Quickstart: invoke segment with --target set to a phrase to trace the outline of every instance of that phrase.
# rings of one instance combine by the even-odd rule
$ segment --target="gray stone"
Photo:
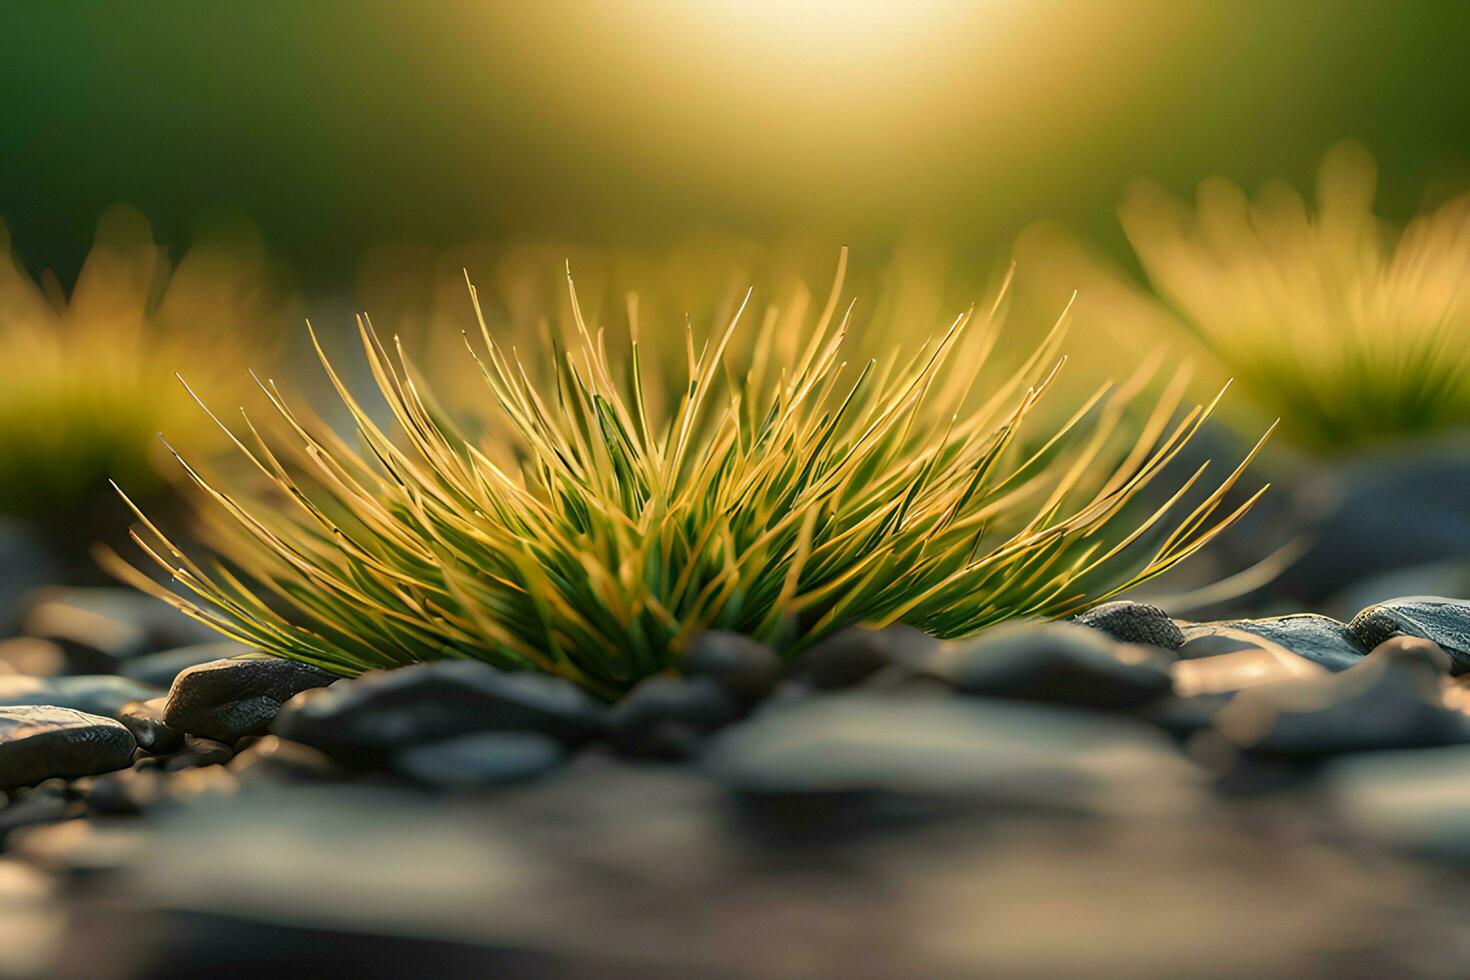
[[[700,632],[692,639],[680,665],[684,674],[691,678],[708,678],[743,703],[753,703],[769,695],[782,680],[784,668],[781,658],[767,645],[742,634],[717,630]]]
[[[1340,673],[1242,690],[1215,718],[1216,728],[1238,747],[1270,755],[1308,757],[1381,749],[1428,747],[1470,741],[1470,718],[1445,702],[1441,671],[1418,656],[1397,656],[1390,651],[1368,655],[1361,663]]]
[[[391,768],[405,777],[428,786],[450,790],[465,790],[526,781],[551,770],[565,758],[568,749],[559,739],[537,732],[491,732],[473,733],[406,749],[392,755]]]
[[[175,730],[231,743],[243,736],[265,732],[284,702],[302,691],[326,686],[339,679],[336,675],[312,666],[265,655],[252,655],[215,661],[188,668],[176,677],[169,691],[164,711],[165,722]]]
[[[17,794],[17,798],[0,813],[0,839],[7,837],[10,832],[22,827],[55,822],[67,818],[69,807],[63,788],[51,786],[38,787],[23,795]]]
[[[136,744],[129,730],[114,720],[63,707],[45,706],[0,706],[0,786],[28,785],[50,777],[74,777],[105,772],[127,767]]]
[[[898,625],[879,630],[856,626],[843,629],[821,640],[795,657],[788,666],[788,677],[816,690],[834,690],[856,685],[893,665],[911,666],[921,662],[940,642],[912,627]]]
[[[708,734],[739,719],[746,711],[722,686],[707,678],[679,678],[666,675],[656,675],[643,680],[613,706],[609,716],[608,738],[619,751],[629,755],[671,759],[685,758],[696,754]]]
[[[1141,723],[1118,717],[1055,706],[940,695],[911,697],[852,690],[788,702],[768,702],[747,721],[717,735],[703,759],[707,771],[736,790],[760,794],[845,794],[876,791],[908,795],[975,795],[1007,801],[1104,811],[1173,808],[1187,799],[1192,806],[1202,776],[1160,734]]]
[[[1452,673],[1459,674],[1470,671],[1470,601],[1432,596],[1396,598],[1360,611],[1348,626],[1363,645],[1370,648],[1399,633],[1430,640],[1439,645],[1449,656],[1452,662]]]
[[[88,808],[97,814],[110,815],[124,815],[144,812],[156,805],[162,799],[164,779],[157,768],[149,767],[143,768],[135,767],[97,776],[85,794]]]
[[[164,720],[163,714],[166,698],[161,697],[143,701],[135,701],[124,706],[116,713],[116,718],[132,732],[139,748],[154,754],[167,754],[181,750],[184,746],[184,735],[169,727]]]
[[[129,679],[113,675],[93,675],[41,678],[18,675],[0,676],[0,706],[50,705],[69,708],[88,713],[114,717],[126,705],[135,701],[151,699],[161,694],[159,690]]]
[[[1232,642],[1227,631],[1234,630],[1258,636],[1331,671],[1345,670],[1359,662],[1373,644],[1363,645],[1347,626],[1331,618],[1314,614],[1298,614],[1280,617],[1186,624],[1182,630],[1187,641],[1180,651],[1180,657],[1195,657],[1224,651],[1214,644]],[[1208,637],[1225,636],[1224,641],[1207,641]]]
[[[165,762],[164,769],[171,772],[190,768],[226,764],[233,758],[234,753],[230,746],[215,740],[190,735],[185,737],[185,747],[183,751],[171,757]]]
[[[1125,707],[1144,703],[1172,690],[1169,667],[1175,658],[1157,647],[1115,643],[1096,630],[1068,623],[1017,623],[991,628],[974,639],[947,644],[936,649],[923,665],[923,672],[967,693],[1081,704],[1103,707]]]
[[[252,649],[234,641],[226,640],[193,645],[147,654],[125,661],[120,667],[119,674],[146,684],[166,689],[170,686],[179,673],[189,668],[219,660],[250,655]]]
[[[503,671],[481,661],[447,660],[390,670],[371,672],[311,696],[292,699],[272,725],[273,734],[319,748],[339,761],[371,765],[397,750],[474,732],[516,730],[541,732],[571,743],[584,742],[603,734],[606,710],[584,691],[565,679],[536,673]]]
[[[1119,600],[1098,605],[1074,617],[1073,622],[1105,633],[1120,642],[1151,645],[1177,651],[1184,643],[1185,637],[1178,624],[1162,609],[1155,605],[1127,600]]]

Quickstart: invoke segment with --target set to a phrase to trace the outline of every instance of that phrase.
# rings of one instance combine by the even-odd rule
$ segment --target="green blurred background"
[[[1466,185],[1470,167],[1470,4],[1455,2],[1088,0],[911,0],[907,3],[649,0],[596,3],[254,2],[11,3],[0,13],[0,211],[26,264],[72,279],[106,205],[128,201],[150,217],[163,244],[183,244],[200,221],[222,212],[248,215],[310,295],[350,290],[366,250],[385,242],[445,243],[533,238],[652,245],[699,228],[770,238],[798,228],[873,251],[915,228],[940,235],[958,261],[994,268],[1019,230],[1034,219],[1059,219],[1108,248],[1126,254],[1112,209],[1130,179],[1149,175],[1183,191],[1205,174],[1222,173],[1250,185],[1279,174],[1306,188],[1324,148],[1345,136],[1360,139],[1377,155],[1383,176],[1380,211],[1394,218]]]

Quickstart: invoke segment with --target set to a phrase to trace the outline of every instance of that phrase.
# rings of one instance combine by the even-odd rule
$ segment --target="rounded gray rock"
[[[1072,621],[1080,625],[1101,631],[1119,642],[1143,644],[1161,647],[1168,650],[1177,650],[1185,643],[1185,636],[1177,623],[1159,606],[1128,600],[1120,600],[1101,604],[1075,616]]]
[[[708,630],[700,633],[692,639],[682,661],[682,671],[688,677],[709,679],[744,703],[752,703],[769,695],[781,681],[784,671],[783,661],[770,646],[742,634],[720,630]]]
[[[164,723],[177,731],[232,743],[243,736],[264,733],[284,703],[302,691],[326,686],[339,679],[336,675],[316,667],[265,655],[254,655],[213,661],[186,669],[173,680],[164,709]]]
[[[604,733],[605,708],[584,691],[565,679],[537,673],[506,671],[476,660],[447,660],[370,673],[291,700],[271,727],[274,734],[321,749],[339,762],[374,765],[400,749],[476,732],[514,730],[542,732],[569,743],[586,742]]]
[[[28,785],[53,777],[69,778],[107,772],[126,767],[130,762],[136,742],[128,729],[117,721],[67,708],[51,706],[0,706],[0,787]]]
[[[1355,616],[1348,627],[1365,648],[1376,647],[1394,635],[1407,635],[1429,640],[1439,645],[1450,658],[1454,675],[1470,672],[1470,601],[1434,596],[1417,596],[1393,599],[1364,609]]]
[[[1172,690],[1171,655],[1155,647],[1115,643],[1095,630],[1069,623],[1017,623],[991,628],[973,639],[949,644],[935,650],[922,671],[967,693],[1108,707],[1125,707],[1143,704]]]

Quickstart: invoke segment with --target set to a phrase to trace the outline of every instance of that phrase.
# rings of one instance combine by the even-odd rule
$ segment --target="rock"
[[[909,666],[918,663],[940,642],[912,627],[898,625],[879,630],[856,626],[843,629],[821,640],[794,658],[788,666],[788,677],[816,690],[831,690],[854,686],[894,664]]]
[[[1114,643],[1095,630],[1067,623],[1032,624],[1022,623],[997,626],[970,640],[947,644],[935,650],[925,663],[922,671],[967,693],[1073,703],[1104,707],[1122,707],[1141,704],[1168,692],[1173,687],[1169,667],[1174,657],[1155,647]]]
[[[784,663],[772,648],[747,636],[729,631],[709,630],[697,634],[690,643],[681,663],[682,672],[689,678],[708,678],[742,703],[751,704],[769,695],[783,678]]]
[[[133,735],[139,748],[154,754],[168,754],[179,751],[184,747],[184,735],[169,727],[163,719],[163,710],[167,699],[160,697],[144,701],[136,701],[123,706],[115,716]]]
[[[1354,618],[1348,627],[1365,647],[1375,647],[1397,633],[1434,641],[1448,654],[1452,662],[1452,673],[1459,674],[1470,671],[1470,601],[1431,596],[1419,596],[1394,599],[1362,610]]]
[[[172,772],[187,769],[228,763],[235,756],[231,747],[215,740],[190,735],[185,737],[185,750],[168,759],[164,765],[165,771]]]
[[[403,750],[392,755],[391,767],[401,775],[425,785],[448,790],[473,789],[528,780],[549,771],[561,762],[568,752],[563,742],[551,736],[536,732],[494,731],[473,733]]]
[[[119,671],[122,675],[150,685],[167,689],[179,673],[189,668],[219,660],[251,655],[251,649],[237,642],[226,640],[187,646],[144,655],[128,660],[122,664]]]
[[[1236,745],[1244,749],[1280,756],[1310,757],[1380,749],[1428,747],[1470,741],[1470,717],[1446,704],[1440,672],[1419,657],[1402,657],[1374,652],[1354,667],[1336,674],[1245,689],[1215,716],[1216,728]]]
[[[742,707],[724,688],[708,678],[679,678],[666,675],[655,675],[643,680],[614,705],[610,713],[608,738],[619,751],[628,755],[670,759],[686,758],[696,754],[708,734],[737,720],[745,713]]]
[[[163,692],[129,679],[112,675],[91,675],[45,678],[16,675],[0,676],[0,706],[48,705],[75,709],[82,712],[113,717],[128,703],[155,698]]]
[[[536,731],[576,744],[602,735],[606,711],[592,697],[567,680],[543,674],[505,671],[476,660],[448,660],[368,673],[310,696],[292,699],[271,727],[274,734],[321,749],[336,760],[364,765],[376,764],[396,750],[484,731]]]
[[[1187,642],[1180,650],[1180,656],[1186,658],[1225,652],[1219,644],[1229,644],[1233,639],[1229,631],[1240,631],[1260,637],[1331,671],[1342,671],[1359,662],[1372,644],[1362,645],[1347,626],[1328,617],[1312,614],[1299,614],[1280,617],[1188,624],[1182,629]],[[1224,640],[1206,640],[1222,635]]]
[[[12,831],[22,827],[53,822],[66,819],[68,815],[68,801],[62,788],[48,786],[37,788],[16,799],[0,813],[0,840]]]
[[[28,785],[50,777],[73,777],[101,773],[126,767],[130,762],[135,743],[129,731],[117,721],[67,708],[48,706],[0,706],[0,786]]]
[[[37,677],[51,677],[67,673],[69,666],[66,655],[60,646],[52,641],[31,637],[18,637],[0,641],[0,662],[12,669],[4,672]]]
[[[1169,650],[1177,650],[1185,643],[1185,637],[1178,624],[1163,610],[1155,605],[1127,600],[1119,600],[1098,605],[1074,617],[1072,622],[1103,632],[1119,642],[1157,646]]]
[[[252,655],[215,661],[188,668],[176,677],[169,691],[164,711],[165,722],[175,730],[231,743],[244,735],[264,733],[284,702],[302,691],[326,686],[339,679],[336,675],[312,666],[265,655]]]
[[[702,762],[708,773],[740,792],[770,795],[850,794],[874,791],[904,795],[975,796],[1008,802],[1110,812],[1129,812],[1197,805],[1202,776],[1159,733],[1140,723],[1115,716],[1055,706],[947,696],[906,697],[866,691],[850,691],[787,702],[768,702],[748,720],[715,737]]]
[[[314,782],[338,778],[341,774],[339,769],[325,754],[314,748],[267,734],[237,753],[228,768],[245,784],[257,784],[291,782]]]
[[[158,769],[152,767],[140,768],[136,767],[102,775],[95,778],[86,795],[88,807],[95,813],[105,815],[123,815],[143,812],[155,806],[162,799],[164,781]]]

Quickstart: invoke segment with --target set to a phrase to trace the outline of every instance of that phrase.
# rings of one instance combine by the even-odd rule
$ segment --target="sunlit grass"
[[[182,368],[222,390],[238,389],[242,364],[264,347],[260,332],[278,323],[282,312],[279,296],[265,287],[263,250],[245,229],[198,244],[173,269],[141,216],[120,207],[103,216],[95,243],[68,298],[51,275],[35,280],[25,271],[0,225],[0,339],[7,357],[0,374],[0,512],[58,526],[75,523],[84,507],[106,490],[109,477],[121,479],[145,494],[158,484],[158,431],[169,430],[182,445],[196,449],[219,438],[186,397],[179,398],[171,374]]]
[[[1133,189],[1120,211],[1123,224],[1152,286],[1174,316],[1265,417],[1280,417],[1284,436],[1296,447],[1320,454],[1347,452],[1373,444],[1470,427],[1470,197],[1460,197],[1422,214],[1400,231],[1373,214],[1376,174],[1372,159],[1359,145],[1344,144],[1328,152],[1321,165],[1315,210],[1284,182],[1271,182],[1253,199],[1229,181],[1216,178],[1201,183],[1193,207],[1148,183]],[[1159,317],[1138,309],[1113,287],[1103,283],[1087,314],[1121,333]]]
[[[1137,495],[1179,451],[1214,406],[1180,407],[1187,379],[1180,375],[1142,418],[1129,416],[1129,403],[1148,379],[1142,374],[1081,401],[1067,423],[1023,441],[1023,427],[1060,370],[1061,323],[1011,376],[982,380],[982,367],[999,331],[993,317],[966,311],[910,353],[848,365],[843,356],[853,309],[842,305],[840,272],[829,299],[809,316],[748,300],[709,338],[645,321],[619,359],[610,357],[604,331],[580,319],[573,348],[507,349],[483,323],[466,356],[478,362],[491,435],[483,444],[466,439],[436,406],[400,344],[385,345],[365,320],[359,323],[362,345],[396,431],[380,427],[323,354],[322,364],[356,425],[357,448],[292,406],[272,381],[262,386],[287,434],[277,439],[247,418],[237,445],[278,490],[264,497],[227,487],[185,462],[202,492],[218,561],[195,562],[139,511],[138,544],[190,594],[185,599],[120,566],[135,581],[225,634],[269,652],[347,674],[450,656],[557,673],[607,697],[677,662],[690,636],[711,626],[749,633],[790,654],[846,624],[907,622],[940,636],[959,636],[1014,617],[1061,616],[1157,576],[1197,550],[1245,511],[1216,514],[1244,462],[1193,510],[1170,517],[1203,468],[1150,511]],[[676,344],[684,351],[680,375],[656,402],[648,390],[667,385],[665,372],[645,369],[645,350]],[[730,357],[743,331],[749,356]]]

